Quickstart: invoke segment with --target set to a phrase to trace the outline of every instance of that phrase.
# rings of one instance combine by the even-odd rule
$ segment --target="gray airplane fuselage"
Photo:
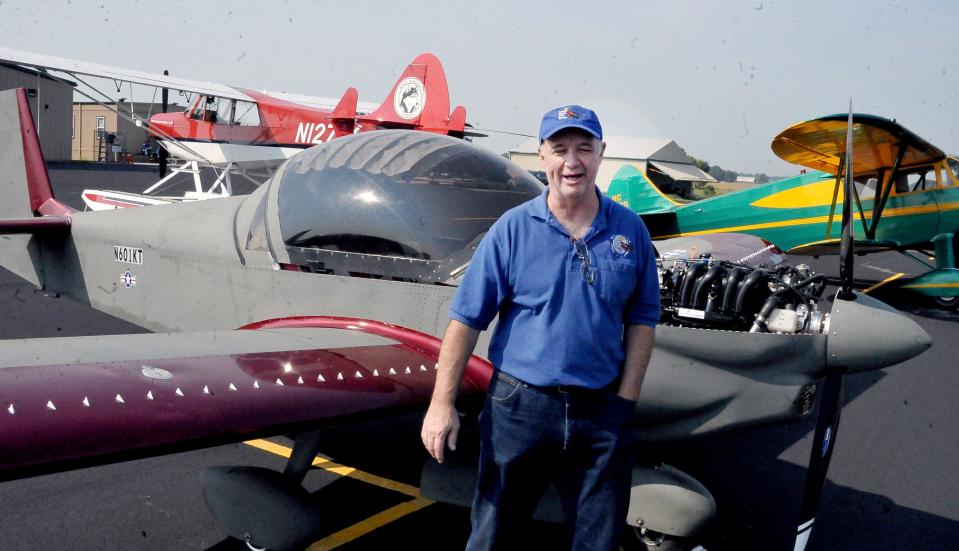
[[[187,203],[74,214],[70,236],[57,243],[44,243],[37,272],[32,263],[16,273],[46,289],[156,332],[176,332],[232,329],[264,319],[309,315],[351,316],[385,321],[441,337],[448,322],[448,308],[457,287],[276,269],[268,251],[243,249],[241,245],[263,187],[253,195]],[[804,388],[815,382],[827,364],[827,335],[752,333],[660,325],[638,412],[644,439],[677,439],[739,425],[795,418],[810,412],[801,399]],[[485,357],[488,331],[476,351]],[[22,236],[3,236],[4,243],[26,239]],[[115,252],[116,247],[135,250],[136,254]]]

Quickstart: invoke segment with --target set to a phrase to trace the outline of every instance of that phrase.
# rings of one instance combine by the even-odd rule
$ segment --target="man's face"
[[[575,199],[584,197],[593,191],[596,177],[605,147],[604,143],[584,131],[572,129],[562,131],[544,141],[538,153],[550,187],[550,193],[557,193],[565,199]]]

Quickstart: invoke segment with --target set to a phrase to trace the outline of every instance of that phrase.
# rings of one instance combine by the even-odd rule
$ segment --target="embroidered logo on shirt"
[[[613,235],[610,240],[612,252],[613,252],[615,256],[622,257],[628,254],[632,248],[632,243],[626,236],[620,235]]]

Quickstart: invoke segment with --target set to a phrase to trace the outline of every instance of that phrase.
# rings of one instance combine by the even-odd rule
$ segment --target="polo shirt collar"
[[[547,197],[550,189],[547,185],[540,196],[529,202],[527,211],[530,216],[544,222],[548,222],[554,218],[547,205]],[[610,198],[600,191],[598,187],[593,187],[600,201],[597,215],[591,226],[593,233],[597,233],[606,228],[608,219],[609,212],[611,208],[612,202]]]

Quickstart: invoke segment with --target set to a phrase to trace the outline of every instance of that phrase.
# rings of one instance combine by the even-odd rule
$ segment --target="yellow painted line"
[[[332,473],[358,480],[386,489],[402,493],[416,499],[423,499],[418,488],[413,486],[361,471],[357,469],[339,464],[325,458],[317,456],[311,464]],[[291,448],[266,440],[258,439],[244,442],[248,445],[283,457],[289,458],[292,452]]]
[[[863,293],[868,293],[890,282],[900,278],[906,274],[904,273],[898,273],[864,290]]]
[[[419,511],[435,502],[425,498],[420,498],[401,503],[394,506],[353,525],[332,534],[308,546],[307,551],[324,551],[333,549],[356,539],[414,512]]]
[[[308,546],[307,551],[324,551],[333,549],[356,539],[414,512],[419,511],[435,502],[421,496],[418,488],[364,472],[354,468],[338,464],[329,459],[317,456],[313,461],[313,465],[336,474],[349,477],[380,487],[408,495],[414,499],[398,504],[330,535]],[[291,448],[266,440],[258,439],[244,442],[248,445],[289,459],[292,452]]]

